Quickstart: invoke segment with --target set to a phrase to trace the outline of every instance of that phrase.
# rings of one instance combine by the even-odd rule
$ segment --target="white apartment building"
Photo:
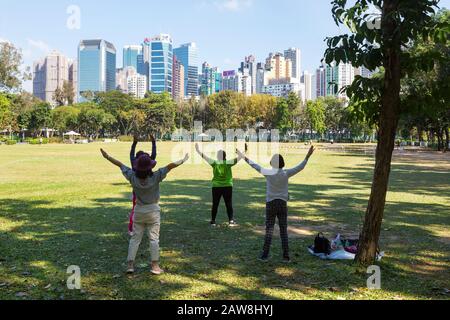
[[[297,48],[290,48],[284,51],[284,57],[292,62],[291,71],[292,77],[298,79],[300,79],[302,74],[301,73],[301,66],[302,68],[301,61],[301,50]]]
[[[278,83],[266,85],[263,88],[262,93],[264,94],[268,94],[277,97],[287,97],[291,91],[295,93],[304,100],[304,95],[303,91],[304,91],[303,87],[300,82],[293,82],[291,83]]]
[[[133,74],[135,75],[128,76],[127,79],[127,86],[128,94],[132,95],[137,98],[142,99],[144,98],[147,91],[147,78],[145,75],[137,74]]]
[[[304,86],[304,100],[306,101],[313,100],[313,76],[309,72],[305,71],[302,76],[301,82]]]

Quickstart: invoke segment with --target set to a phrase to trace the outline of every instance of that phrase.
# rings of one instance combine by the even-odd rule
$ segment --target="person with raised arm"
[[[150,237],[151,269],[152,274],[157,275],[164,273],[159,264],[160,258],[159,239],[160,233],[160,223],[161,219],[160,215],[161,209],[159,205],[160,196],[159,185],[166,177],[169,172],[186,162],[190,158],[187,153],[183,160],[169,164],[153,173],[153,170],[156,165],[156,161],[152,159],[148,154],[141,155],[136,161],[135,170],[133,170],[109,155],[101,148],[101,152],[104,158],[121,169],[123,175],[130,183],[136,198],[136,204],[134,222],[134,232],[130,240],[128,252],[128,260],[127,273],[131,274],[135,272],[134,265],[137,253],[145,231],[147,231]]]
[[[131,168],[134,170],[135,165],[138,158],[143,155],[147,155],[149,154],[143,151],[138,151],[136,154],[136,147],[139,142],[139,137],[135,133],[133,143],[130,152],[130,158]],[[134,231],[133,226],[134,217],[135,213],[136,201],[136,197],[133,191],[132,204],[132,211],[130,212],[129,219],[128,232],[130,236],[132,236]],[[150,139],[152,143],[152,152],[150,156],[152,160],[156,161],[157,154],[156,141],[153,135],[150,135]]]
[[[227,161],[227,156],[225,151],[221,150],[217,151],[217,160],[211,159],[201,152],[199,145],[196,143],[196,150],[201,157],[213,168],[212,191],[212,198],[213,200],[211,214],[211,221],[210,223],[212,227],[216,227],[216,221],[219,205],[222,197],[224,198],[229,222],[229,226],[233,227],[237,224],[234,219],[233,198],[233,180],[232,167],[236,165],[241,160],[239,157],[233,160]]]
[[[290,169],[284,169],[285,165],[284,158],[278,154],[274,155],[271,161],[271,168],[267,169],[263,168],[259,165],[251,160],[241,151],[237,150],[238,155],[243,158],[249,165],[266,178],[266,232],[264,245],[260,260],[264,262],[268,261],[273,235],[275,223],[277,218],[279,223],[283,254],[283,261],[289,263],[290,261],[288,233],[288,208],[287,203],[289,200],[289,179],[296,175],[304,169],[316,149],[312,145],[304,161],[299,164],[295,167]],[[247,153],[247,144],[246,151]]]

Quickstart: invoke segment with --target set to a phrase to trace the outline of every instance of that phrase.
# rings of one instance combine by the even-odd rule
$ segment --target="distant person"
[[[159,205],[160,196],[159,185],[166,177],[169,172],[186,162],[190,158],[187,153],[184,159],[153,172],[156,162],[148,155],[142,155],[136,160],[135,167],[135,171],[111,157],[102,149],[101,150],[103,157],[120,168],[124,176],[130,183],[133,188],[133,191],[136,197],[136,202],[134,222],[134,231],[129,243],[127,273],[131,274],[135,272],[134,265],[137,253],[145,231],[147,231],[150,239],[151,267],[152,274],[159,275],[164,272],[159,266],[160,256],[159,240],[160,232],[160,223],[161,219],[160,214],[161,209]]]
[[[130,159],[131,167],[134,171],[136,161],[140,156],[145,155],[149,155],[143,151],[138,151],[136,154],[136,147],[139,141],[139,137],[135,134],[134,139],[130,153]],[[134,234],[133,233],[133,222],[135,211],[136,201],[136,197],[133,191],[133,196],[132,200],[133,204],[131,213],[130,214],[128,230],[130,235]],[[151,160],[156,161],[157,154],[156,141],[153,135],[150,135],[150,139],[152,143],[152,152],[150,156]],[[157,163],[155,162],[155,166]]]
[[[216,224],[216,220],[219,206],[222,196],[224,199],[229,221],[229,226],[233,227],[237,224],[234,219],[233,200],[233,182],[232,167],[236,165],[240,160],[240,158],[232,159],[234,160],[227,161],[227,156],[225,151],[221,150],[217,152],[217,161],[208,157],[201,152],[198,144],[196,144],[196,150],[201,157],[212,166],[213,170],[212,189],[212,201],[213,199],[211,214],[211,220],[210,225],[215,228]]]
[[[241,152],[237,150],[238,155],[243,158],[250,166],[263,175],[266,179],[266,231],[264,247],[260,259],[264,262],[268,260],[272,241],[275,223],[277,218],[279,223],[283,254],[283,261],[290,262],[288,231],[288,208],[287,203],[289,200],[289,191],[288,187],[290,178],[302,171],[306,166],[315,149],[312,145],[304,161],[292,169],[284,170],[285,162],[283,157],[278,154],[274,155],[270,163],[272,168],[268,169],[264,169],[259,165],[249,159]]]

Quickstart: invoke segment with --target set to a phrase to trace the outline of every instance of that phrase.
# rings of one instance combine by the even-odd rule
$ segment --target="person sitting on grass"
[[[212,227],[216,227],[216,219],[221,198],[223,197],[226,205],[229,222],[230,227],[236,226],[234,219],[234,213],[232,200],[233,192],[233,181],[232,168],[242,159],[238,158],[227,162],[226,152],[222,150],[218,151],[217,156],[218,160],[213,160],[202,153],[198,144],[196,144],[196,150],[200,156],[204,159],[211,165],[213,169],[212,192],[213,203],[212,206],[212,217],[210,223]]]
[[[137,145],[139,141],[139,137],[136,135],[134,135],[134,140],[131,148],[130,155],[130,159],[131,167],[134,171],[136,161],[140,156],[145,155],[149,155],[143,151],[138,151],[138,153],[135,152],[136,148]],[[129,217],[129,222],[128,231],[131,236],[133,235],[133,221],[135,213],[136,201],[136,197],[133,191],[133,195],[132,202],[133,203],[132,210]],[[152,143],[152,152],[150,156],[152,160],[156,161],[157,154],[156,141],[153,135],[149,135]]]
[[[303,170],[306,166],[315,149],[312,145],[304,161],[292,169],[284,170],[285,162],[283,157],[278,154],[274,155],[271,161],[272,169],[265,169],[251,160],[244,154],[241,151],[237,150],[238,155],[243,158],[250,166],[263,175],[266,179],[266,230],[265,241],[262,254],[259,259],[264,262],[268,261],[276,219],[278,218],[281,239],[282,243],[283,257],[284,262],[290,262],[288,234],[288,210],[287,203],[289,199],[289,188],[288,190],[289,179]],[[246,149],[247,152],[247,144]]]
[[[130,183],[136,196],[136,204],[134,222],[134,232],[130,240],[128,254],[128,260],[127,273],[131,274],[135,272],[134,264],[139,247],[143,237],[144,232],[147,231],[150,239],[151,265],[151,271],[153,275],[158,275],[164,272],[159,266],[160,254],[159,246],[160,224],[160,213],[161,209],[159,205],[160,196],[159,185],[166,177],[170,171],[185,163],[190,158],[187,153],[184,159],[153,172],[156,162],[147,155],[142,155],[136,160],[135,171],[134,171],[117,160],[108,155],[102,148],[101,150],[103,157],[120,168],[124,176]]]

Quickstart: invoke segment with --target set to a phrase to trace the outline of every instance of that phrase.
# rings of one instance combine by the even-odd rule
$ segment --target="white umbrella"
[[[80,134],[73,131],[71,131],[69,132],[64,134],[64,136],[81,136]]]

